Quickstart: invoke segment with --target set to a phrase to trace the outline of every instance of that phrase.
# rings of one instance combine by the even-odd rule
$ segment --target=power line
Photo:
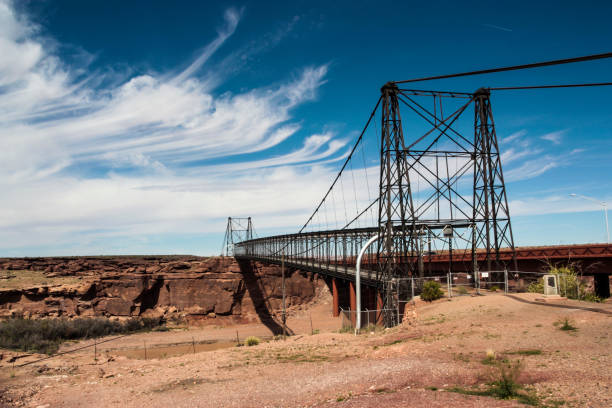
[[[572,58],[555,60],[505,67],[473,71],[453,74],[419,78],[399,81],[392,81],[396,84],[443,79],[476,75],[500,72],[516,70],[527,69],[549,66],[573,63],[589,61],[601,59],[612,58],[612,52],[597,54]]]
[[[586,87],[607,86],[611,86],[612,82],[605,82],[601,83],[594,83],[572,84],[546,85],[534,86],[525,86],[503,87],[498,87],[486,88],[492,91],[509,90],[518,90],[541,89],[563,88]]]

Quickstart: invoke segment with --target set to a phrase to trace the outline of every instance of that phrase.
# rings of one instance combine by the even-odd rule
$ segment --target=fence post
[[[414,277],[411,277],[411,299],[414,304],[415,289],[414,291]]]
[[[398,280],[396,280],[397,290],[397,325],[401,324],[400,323],[400,281]]]
[[[505,294],[508,294],[508,273],[507,268],[504,268],[504,278],[505,290]]]

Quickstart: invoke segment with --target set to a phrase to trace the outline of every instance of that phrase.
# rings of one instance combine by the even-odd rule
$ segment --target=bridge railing
[[[353,229],[320,231],[296,234],[288,234],[255,239],[237,243],[234,248],[234,255],[239,258],[257,259],[277,263],[285,262],[286,264],[311,270],[317,270],[334,275],[354,275],[356,260],[360,250],[371,237],[379,232],[377,227]],[[362,258],[361,266],[362,276],[366,279],[377,280],[377,243],[370,246]]]
[[[371,237],[379,233],[379,227],[316,231],[272,236],[242,241],[234,245],[234,257],[277,263],[283,261],[289,265],[304,269],[323,272],[328,274],[342,277],[355,274],[356,260],[361,249]],[[362,279],[381,281],[383,276],[379,276],[378,241],[367,248],[361,263]],[[412,269],[416,268],[417,253],[402,254],[398,252],[394,261],[398,264],[404,265],[412,263]],[[425,225],[431,229],[441,229],[453,222],[443,221],[436,224],[430,222]],[[394,248],[402,248],[402,234],[393,234]],[[454,228],[468,228],[469,224],[453,223]],[[424,231],[424,225],[415,224],[415,231]],[[401,226],[394,226],[395,231]]]

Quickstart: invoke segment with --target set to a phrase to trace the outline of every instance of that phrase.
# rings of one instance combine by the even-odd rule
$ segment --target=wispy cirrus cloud
[[[521,216],[570,213],[594,211],[601,211],[602,207],[595,202],[590,202],[586,200],[581,200],[570,197],[568,194],[551,194],[543,196],[532,196],[510,200],[509,204],[512,215]]]
[[[483,26],[497,30],[502,31],[508,32],[512,32],[513,30],[509,28],[504,27],[497,25],[491,24],[485,23],[487,24],[483,24]]]
[[[543,140],[551,142],[555,144],[561,144],[561,139],[567,132],[567,130],[562,130],[550,132],[538,137],[533,137],[524,128],[502,139],[502,153],[501,157],[504,164],[504,175],[506,181],[517,181],[535,178],[544,174],[555,168],[570,165],[573,161],[584,150],[578,149],[574,149],[570,151],[552,151],[542,146],[541,141],[538,145],[538,140]]]
[[[91,241],[105,235],[130,237],[133,241],[152,233],[176,234],[223,229],[218,220],[232,214],[246,214],[260,217],[263,224],[276,225],[288,217],[275,217],[280,212],[291,213],[291,225],[300,222],[328,185],[332,170],[324,165],[345,157],[346,140],[330,132],[300,136],[302,145],[271,156],[267,151],[299,133],[302,125],[292,117],[292,110],[315,99],[328,71],[328,65],[305,67],[286,81],[237,93],[217,93],[216,88],[223,80],[223,73],[207,65],[214,54],[220,51],[239,26],[243,11],[230,8],[225,13],[216,35],[185,68],[172,71],[108,77],[104,73],[93,72],[85,65],[74,66],[62,59],[56,47],[47,47],[53,40],[42,37],[38,26],[24,15],[17,14],[10,1],[0,0],[0,106],[0,184],[5,198],[0,205],[0,239],[5,252],[20,254],[34,246],[56,243],[79,253],[85,250],[77,241]],[[282,40],[283,32],[277,32],[264,43],[272,46]],[[230,162],[224,165],[212,164],[210,160]],[[288,193],[292,196],[291,202],[283,199]]]
[[[527,134],[527,131],[524,129],[522,129],[507,136],[501,139],[501,142],[504,143],[508,143],[513,141],[514,140],[521,138]]]
[[[217,36],[189,66],[174,76],[155,72],[128,78],[114,88],[89,88],[86,81],[80,82],[78,76],[55,55],[45,53],[41,44],[32,34],[38,30],[32,24],[16,16],[9,3],[3,1],[1,11],[3,21],[9,21],[0,33],[2,52],[13,50],[15,64],[0,65],[0,73],[5,82],[0,97],[0,106],[3,114],[1,135],[2,152],[13,151],[10,157],[4,157],[5,171],[27,175],[43,168],[59,170],[57,163],[72,164],[94,160],[103,161],[110,157],[146,157],[149,162],[159,162],[167,166],[171,163],[182,163],[264,150],[281,143],[300,129],[299,124],[290,122],[290,110],[316,97],[316,91],[325,81],[327,65],[304,69],[296,79],[274,87],[255,89],[239,94],[215,95],[209,84],[196,75],[215,51],[231,36],[239,23],[241,13],[233,9],[226,10],[224,26],[218,30]],[[21,160],[26,151],[19,151],[20,146],[25,150],[32,146],[45,146],[40,152],[29,150],[30,164]]]
[[[567,133],[567,130],[558,130],[560,131],[550,132],[539,137],[543,140],[545,140],[551,142],[556,145],[561,144],[562,137]]]

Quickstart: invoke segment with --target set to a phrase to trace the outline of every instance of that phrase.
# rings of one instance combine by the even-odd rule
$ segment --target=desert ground
[[[612,407],[612,374],[611,365],[612,303],[597,304],[575,301],[542,304],[534,301],[537,295],[488,293],[484,296],[463,296],[428,303],[417,301],[413,318],[400,327],[376,330],[357,335],[340,332],[341,318],[332,318],[329,296],[321,296],[309,307],[294,312],[287,322],[296,334],[286,339],[274,338],[264,325],[252,324],[222,327],[177,328],[167,332],[141,333],[96,345],[96,361],[91,347],[21,367],[17,366],[44,356],[36,355],[18,359],[14,366],[9,357],[18,353],[4,351],[0,380],[3,405],[25,407],[369,407],[385,405],[391,407],[443,407],[447,406],[490,407],[523,406],[518,400],[502,400],[487,396],[466,395],[452,390],[481,390],[498,375],[496,362],[521,360],[522,369],[518,379],[525,393],[536,396],[539,406]],[[237,347],[236,335],[242,343],[247,335],[264,339],[259,345]],[[72,350],[92,342],[63,344],[61,351]],[[566,320],[577,330],[563,331],[559,322]],[[148,357],[144,359],[144,345],[148,348]]]

